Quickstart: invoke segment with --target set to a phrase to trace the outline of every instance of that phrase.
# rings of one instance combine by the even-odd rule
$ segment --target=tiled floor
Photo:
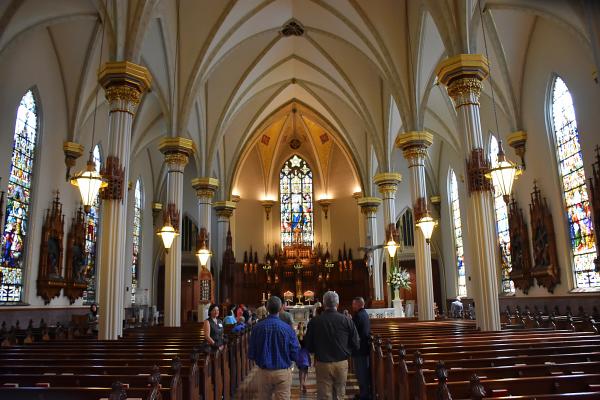
[[[315,371],[313,367],[309,368],[309,373],[307,379],[307,393],[303,394],[300,389],[298,370],[294,365],[293,372],[293,377],[291,395],[291,400],[304,399],[316,399],[316,382]],[[254,379],[254,371],[251,371],[249,375],[235,397],[238,400],[252,400],[257,398],[256,393],[257,387],[253,385]],[[349,372],[346,389],[346,399],[353,399],[354,395],[358,393],[359,390],[355,375]]]

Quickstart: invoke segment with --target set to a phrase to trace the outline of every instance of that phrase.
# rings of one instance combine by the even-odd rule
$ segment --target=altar
[[[296,305],[292,306],[284,306],[284,310],[291,314],[295,323],[302,322],[307,323],[309,319],[311,312],[312,312],[314,316],[315,310],[315,305]]]

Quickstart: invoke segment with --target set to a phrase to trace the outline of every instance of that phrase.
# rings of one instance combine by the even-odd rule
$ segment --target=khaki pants
[[[257,370],[256,380],[258,385],[258,399],[263,400],[289,400],[291,395],[291,388],[292,378],[291,369],[270,370],[260,369]]]
[[[337,362],[316,362],[315,368],[316,372],[317,396],[317,400],[342,400],[345,396],[346,383],[348,371],[348,360]]]

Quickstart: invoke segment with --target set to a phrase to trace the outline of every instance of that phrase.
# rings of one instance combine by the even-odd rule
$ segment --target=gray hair
[[[339,296],[336,292],[332,291],[327,291],[323,296],[323,300],[324,308],[327,309],[336,309],[339,304]]]
[[[282,304],[281,299],[276,296],[272,296],[268,299],[266,307],[269,314],[278,314],[281,308]]]

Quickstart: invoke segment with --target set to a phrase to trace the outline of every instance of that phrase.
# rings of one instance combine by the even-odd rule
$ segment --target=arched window
[[[99,218],[100,206],[100,195],[94,201],[89,212],[86,217],[86,265],[87,287],[83,294],[84,304],[91,304],[96,302],[96,270],[97,250],[100,216]],[[96,145],[93,150],[93,156],[96,166],[96,171],[100,174],[102,159],[99,145]]]
[[[500,188],[495,186],[494,189],[494,205],[496,221],[496,228],[498,238],[501,266],[501,292],[507,294],[514,293],[514,283],[510,280],[511,264],[511,255],[510,238],[508,216],[508,208],[503,198]],[[497,157],[498,149],[498,142],[495,136],[492,135],[490,141],[490,147],[489,151],[492,167],[496,167],[498,163]]]
[[[133,305],[136,301],[135,295],[137,291],[139,271],[139,262],[141,242],[142,215],[143,190],[140,177],[138,178],[135,185],[134,198],[134,209],[133,232],[133,254],[131,268],[131,302]]]
[[[556,77],[553,84],[551,109],[552,115],[552,126],[554,131],[558,163],[569,229],[576,287],[581,288],[600,287],[600,274],[594,271],[594,260],[596,253],[590,206],[586,184],[583,160],[579,142],[579,136],[573,103],[571,95],[565,83],[560,77]]]
[[[305,160],[295,155],[284,163],[283,167],[280,172],[280,198],[281,220],[281,242],[282,246],[288,246],[295,243],[312,246],[313,242],[313,179],[312,172]]]
[[[466,279],[464,260],[464,256],[463,239],[458,190],[456,176],[453,170],[451,168],[449,180],[450,207],[454,240],[458,280],[458,296],[467,296]]]
[[[406,209],[399,219],[396,224],[396,229],[402,234],[402,238],[404,246],[409,247],[414,247],[414,234],[413,213],[411,209]]]
[[[22,301],[24,258],[24,253],[28,232],[28,222],[31,200],[31,187],[39,125],[36,103],[33,92],[29,89],[22,98],[17,111],[14,135],[12,158],[7,191],[7,203],[4,229],[1,244],[0,269],[2,273],[2,283],[0,287],[0,303],[17,302]]]

